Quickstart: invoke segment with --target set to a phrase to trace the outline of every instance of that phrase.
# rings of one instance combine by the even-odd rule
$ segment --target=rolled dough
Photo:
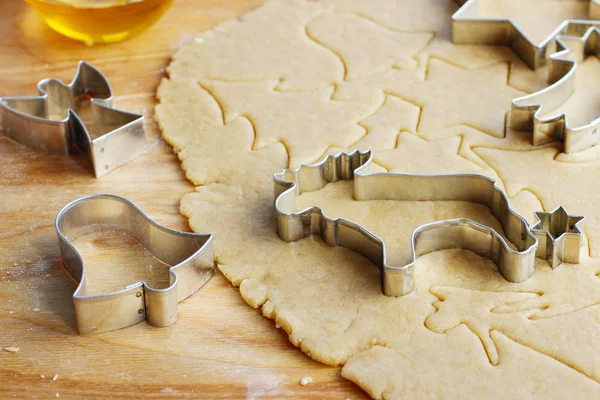
[[[600,155],[597,149],[566,156],[557,144],[534,149],[527,134],[507,130],[505,117],[512,98],[543,87],[547,70],[531,71],[507,48],[490,46],[455,46],[450,43],[450,17],[459,5],[443,0],[325,0],[321,1],[275,0],[248,14],[207,31],[175,54],[166,78],[159,87],[156,114],[164,136],[174,148],[196,190],[182,198],[181,209],[195,232],[214,232],[219,267],[250,306],[258,308],[289,334],[290,340],[312,359],[332,365],[344,365],[342,373],[376,399],[445,398],[597,398],[600,392],[600,266],[599,191]],[[325,153],[357,148],[376,150],[376,162],[382,170],[415,173],[477,172],[498,179],[517,211],[531,220],[534,211],[564,205],[570,213],[586,215],[586,241],[581,263],[552,270],[544,260],[538,260],[534,276],[520,285],[504,281],[491,261],[462,250],[439,251],[418,259],[416,291],[400,299],[382,296],[378,269],[358,255],[341,248],[330,248],[315,237],[288,245],[276,236],[272,206],[272,174],[284,168],[319,160]],[[351,183],[341,182],[299,197],[299,206],[320,205],[331,216],[342,217],[361,223],[386,240],[391,257],[401,260],[408,256],[410,231],[422,223],[453,217],[467,217],[499,227],[487,209],[461,202],[357,202],[352,199]],[[550,30],[557,16],[580,16],[582,1],[536,1],[535,8],[553,18],[537,19],[528,28],[533,35]],[[593,103],[581,96],[572,98],[564,109],[578,123],[598,115]],[[582,64],[578,87],[593,88],[600,80],[596,59]],[[493,14],[517,15],[532,4],[507,0],[494,3]]]

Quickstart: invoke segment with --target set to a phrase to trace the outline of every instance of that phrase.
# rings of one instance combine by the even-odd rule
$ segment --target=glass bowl
[[[89,45],[96,43],[109,43],[124,40],[145,30],[158,20],[172,4],[173,0],[24,0],[39,14],[50,28],[70,38],[84,42]]]

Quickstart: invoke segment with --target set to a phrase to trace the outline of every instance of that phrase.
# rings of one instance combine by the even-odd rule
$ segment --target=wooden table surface
[[[127,197],[158,222],[174,229],[189,230],[187,222],[179,213],[179,199],[194,188],[185,179],[175,155],[162,139],[153,120],[154,93],[174,50],[193,39],[195,34],[257,6],[262,0],[176,0],[162,20],[141,35],[123,43],[88,46],[63,37],[50,30],[22,0],[4,0],[0,17],[0,96],[36,94],[36,82],[48,76],[70,82],[79,59],[90,61],[108,77],[116,94],[116,107],[147,115],[148,153],[100,179],[95,180],[83,156],[63,157],[44,155],[27,149],[0,135],[0,348],[19,347],[19,352],[0,351],[0,398],[249,398],[307,398],[356,399],[366,397],[361,390],[341,377],[339,369],[313,362],[288,342],[286,334],[244,303],[236,289],[219,273],[200,291],[179,305],[180,319],[172,328],[154,328],[144,322],[123,330],[85,337],[77,335],[71,296],[76,286],[62,268],[53,224],[56,213],[68,202],[85,194],[112,193]],[[89,285],[100,293],[143,279],[157,286],[164,284],[168,268],[153,259],[131,239],[116,233],[84,236],[75,243],[87,261]],[[298,382],[305,376],[313,377],[313,383],[302,387]]]

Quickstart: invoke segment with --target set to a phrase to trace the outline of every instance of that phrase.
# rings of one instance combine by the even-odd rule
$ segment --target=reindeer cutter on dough
[[[508,198],[493,179],[480,174],[447,174],[425,175],[394,173],[370,173],[373,156],[371,151],[355,152],[326,156],[321,162],[283,171],[274,175],[274,204],[277,216],[277,231],[280,238],[287,242],[293,242],[318,233],[329,246],[341,246],[361,254],[381,268],[383,293],[388,296],[404,296],[415,289],[414,267],[419,256],[438,250],[457,248],[465,249],[492,260],[496,264],[501,275],[510,282],[523,282],[535,272],[535,256],[549,260],[551,266],[555,268],[563,262],[578,263],[581,243],[583,217],[568,215],[562,207],[551,213],[535,213],[539,222],[532,228],[524,218],[511,209]],[[488,207],[501,224],[507,239],[491,227],[463,218],[431,222],[420,226],[413,231],[411,248],[413,260],[407,265],[395,266],[387,264],[385,242],[358,224],[342,218],[329,218],[317,205],[296,211],[296,196],[302,193],[319,190],[329,183],[341,180],[354,180],[354,199],[359,201],[378,200],[421,201],[465,201],[482,204]],[[514,250],[506,240],[514,245]]]

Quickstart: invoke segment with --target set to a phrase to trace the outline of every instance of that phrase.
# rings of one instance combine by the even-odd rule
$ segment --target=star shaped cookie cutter
[[[551,267],[555,268],[563,263],[571,263],[575,264],[579,263],[580,257],[580,250],[582,239],[582,226],[584,221],[584,217],[571,215],[567,213],[563,207],[559,207],[551,212],[536,212],[535,215],[538,221],[531,229],[538,240],[539,244],[537,252],[537,257],[546,258]]]
[[[546,59],[555,46],[555,38],[559,35],[575,36],[584,33],[590,25],[600,27],[600,0],[589,0],[589,20],[565,20],[540,43],[535,43],[517,26],[510,19],[502,18],[490,18],[481,16],[480,9],[481,0],[457,0],[463,5],[452,17],[452,39],[455,44],[506,45],[510,46],[526,64],[534,70],[546,64]]]
[[[73,295],[78,330],[80,334],[89,334],[109,331],[133,325],[146,319],[153,326],[169,326],[177,321],[177,303],[190,296],[207,282],[214,274],[213,238],[211,234],[200,234],[175,231],[162,226],[150,219],[135,205],[123,197],[105,194],[99,194],[80,198],[66,205],[57,215],[55,225],[59,241],[62,262],[70,276],[79,284]],[[127,286],[123,289],[115,292],[103,294],[89,294],[85,279],[85,265],[81,256],[71,242],[83,235],[107,230],[120,231],[133,237],[158,259],[170,266],[170,285],[166,288],[160,289],[152,288],[142,281]]]
[[[17,142],[42,152],[68,156],[76,145],[89,160],[97,178],[128,162],[146,152],[146,143],[143,115],[135,114],[117,110],[111,107],[113,99],[111,86],[103,74],[87,62],[80,61],[73,81],[67,85],[56,79],[45,79],[39,82],[38,89],[40,96],[24,97],[8,97],[0,98],[0,125],[5,135]]]
[[[600,55],[600,30],[592,24],[580,24],[580,28],[588,28],[582,36],[558,36],[556,40],[558,51],[549,57],[549,86],[537,92],[513,100],[510,115],[510,125],[513,129],[533,132],[532,144],[537,146],[545,144],[555,140],[563,142],[563,152],[572,153],[583,151],[600,143],[600,116],[586,125],[575,127],[570,126],[565,113],[548,118],[543,116],[544,110],[555,110],[569,98],[575,91],[575,80],[578,63],[582,61],[587,54]]]
[[[535,258],[538,251],[538,239],[525,219],[511,209],[507,197],[491,178],[476,174],[456,174],[422,175],[394,173],[370,173],[373,156],[371,151],[356,151],[328,156],[318,163],[285,170],[274,175],[274,204],[276,212],[278,236],[284,241],[293,242],[317,234],[330,246],[341,246],[361,254],[382,269],[382,286],[384,295],[399,297],[411,292],[415,289],[414,270],[418,256],[439,250],[457,248],[465,249],[490,259],[496,264],[501,275],[510,282],[522,282],[531,276],[535,270]],[[385,242],[361,226],[342,218],[333,219],[326,216],[321,208],[313,206],[300,211],[296,210],[296,196],[302,193],[319,190],[329,183],[340,180],[354,180],[354,200],[453,201],[469,201],[487,206],[503,227],[504,233],[515,249],[497,232],[492,228],[464,218],[432,222],[416,228],[412,235],[412,262],[402,266],[392,266],[387,263]],[[548,229],[545,225],[541,225],[539,230]]]

